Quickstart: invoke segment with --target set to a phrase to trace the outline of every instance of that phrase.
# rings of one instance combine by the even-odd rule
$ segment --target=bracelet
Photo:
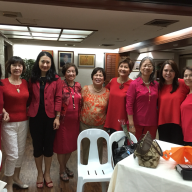
[[[56,117],[60,117],[60,115],[56,115]]]
[[[129,125],[129,128],[133,128],[134,126],[135,125],[131,125],[130,127]]]

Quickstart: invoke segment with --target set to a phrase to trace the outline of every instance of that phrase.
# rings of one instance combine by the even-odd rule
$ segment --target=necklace
[[[21,80],[21,83],[18,85],[14,84],[14,80],[13,82],[10,78],[9,81],[9,82],[15,86],[17,92],[20,93],[20,86],[22,82]]]
[[[20,93],[20,85],[15,85],[17,92]],[[18,86],[18,87],[17,88],[17,86]]]
[[[129,79],[128,77],[127,81],[123,82],[122,82],[119,77],[119,80],[121,84],[119,87],[119,89],[123,89],[124,87],[124,83],[128,81]]]
[[[95,92],[100,93],[102,91],[103,87],[99,90],[97,90],[94,86],[93,84],[93,88]]]
[[[143,79],[143,83],[147,85],[151,83],[149,82],[146,83]]]
[[[65,81],[68,87],[68,90],[72,96],[73,106],[74,110],[75,108],[75,101],[74,103],[75,95],[75,81],[73,86],[70,86],[66,80]],[[70,87],[73,88],[74,92],[72,95],[72,93]]]

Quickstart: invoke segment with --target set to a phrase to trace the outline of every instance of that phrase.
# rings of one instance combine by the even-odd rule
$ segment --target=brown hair
[[[70,67],[74,67],[76,72],[76,75],[78,75],[78,70],[75,64],[71,63],[67,63],[69,64],[65,64],[62,68],[62,73],[65,77],[66,72]]]
[[[14,56],[12,57],[6,62],[5,66],[5,70],[6,72],[11,74],[11,73],[10,69],[12,64],[14,64],[18,63],[22,65],[23,67],[23,72],[25,72],[26,66],[25,68],[25,64],[23,60],[24,59],[19,58],[21,57]]]
[[[182,76],[184,77],[184,74],[186,70],[190,70],[192,73],[192,67],[186,66],[183,70]]]
[[[124,60],[119,63],[118,67],[119,69],[119,66],[123,63],[129,64],[128,65],[128,66],[130,70],[130,73],[132,71],[134,64],[132,60],[128,58]]]
[[[159,76],[160,74],[159,89],[160,91],[164,85],[165,81],[165,80],[162,75],[163,71],[164,68],[166,64],[170,65],[174,71],[175,72],[175,76],[172,83],[172,89],[170,93],[172,93],[176,91],[179,85],[178,79],[179,77],[179,72],[177,64],[172,60],[166,60],[162,65],[160,71]]]

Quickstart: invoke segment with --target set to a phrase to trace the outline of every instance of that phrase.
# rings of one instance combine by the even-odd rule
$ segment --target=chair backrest
[[[95,129],[93,128],[82,131],[80,134],[79,134],[77,142],[78,164],[81,164],[80,158],[80,154],[81,142],[83,138],[88,138],[90,141],[90,145],[88,161],[88,165],[89,165],[93,162],[95,165],[96,163],[100,165],[99,157],[98,152],[97,144],[97,140],[101,137],[105,139],[107,143],[107,144],[108,162],[112,162],[111,161],[110,155],[111,157],[110,151],[111,153],[109,142],[109,135],[105,131],[95,128]]]
[[[124,131],[117,131],[113,133],[112,133],[109,138],[109,143],[111,154],[111,155],[113,154],[112,151],[112,145],[114,141],[118,141],[119,140],[124,136],[125,136],[125,135]],[[134,143],[137,143],[137,139],[133,134],[129,132],[131,139]],[[120,147],[124,145],[124,141],[126,140],[122,139],[118,144],[118,147]]]

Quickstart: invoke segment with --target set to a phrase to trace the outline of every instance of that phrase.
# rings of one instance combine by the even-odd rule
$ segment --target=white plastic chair
[[[78,173],[77,192],[83,192],[83,185],[87,182],[102,182],[102,192],[106,192],[106,183],[104,182],[110,181],[110,179],[112,175],[113,169],[111,163],[111,158],[109,142],[109,136],[105,131],[98,129],[88,129],[81,132],[78,137],[77,146],[78,149],[77,153]],[[105,164],[100,164],[99,158],[97,145],[97,141],[99,137],[104,137],[102,138],[106,139],[107,144],[108,162]],[[83,138],[88,138],[90,141],[90,147],[89,151],[88,164],[86,165],[81,164],[80,155],[81,142]]]
[[[124,136],[125,136],[125,135],[124,131],[117,131],[113,133],[112,133],[109,138],[109,143],[111,154],[112,156],[112,145],[114,141],[118,141],[119,140]],[[129,132],[131,139],[134,143],[137,143],[137,139],[133,134]],[[124,145],[124,141],[126,140],[122,139],[123,140],[119,141],[118,146],[120,147]],[[114,166],[113,157],[112,159],[113,164]]]

